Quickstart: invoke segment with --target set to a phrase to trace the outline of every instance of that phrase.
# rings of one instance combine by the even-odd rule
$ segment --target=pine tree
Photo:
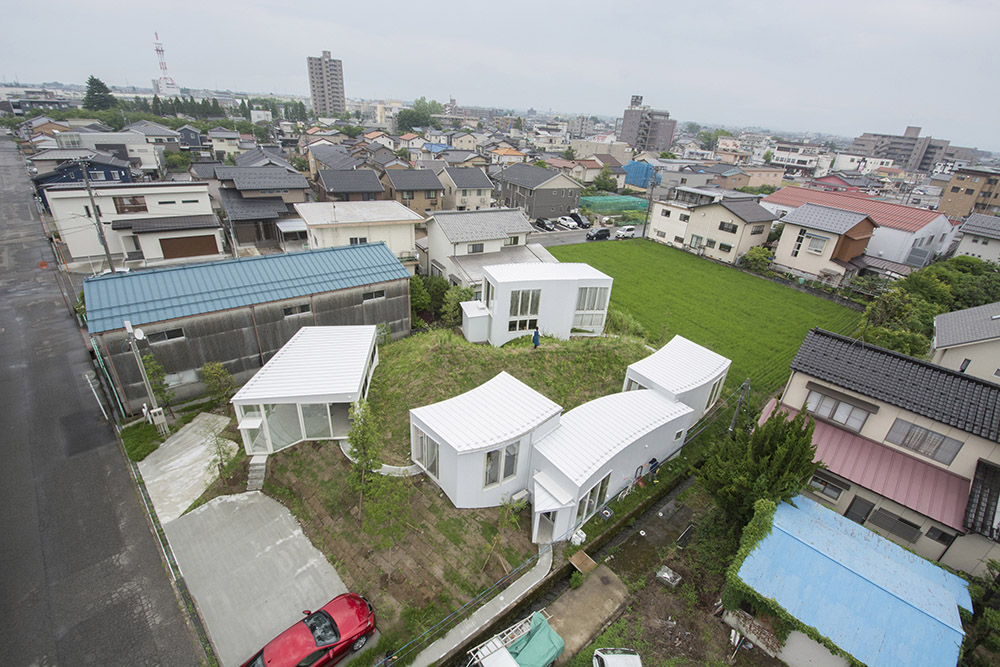
[[[95,76],[91,75],[86,82],[87,90],[83,103],[83,107],[90,110],[103,110],[115,107],[117,105],[117,101],[106,84]]]
[[[247,104],[246,100],[241,100],[239,108],[239,114],[246,119],[250,119],[250,110]]]
[[[151,106],[151,111],[154,115],[161,116],[163,115],[163,105],[158,95],[154,95]]]
[[[217,98],[213,98],[211,102],[211,108],[210,115],[217,117],[224,117],[225,115]]]

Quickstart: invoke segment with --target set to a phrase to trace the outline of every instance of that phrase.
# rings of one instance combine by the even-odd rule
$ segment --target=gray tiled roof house
[[[367,169],[347,170],[318,170],[320,184],[326,192],[333,194],[344,194],[374,192],[372,193],[384,192],[384,188],[375,171]]]
[[[440,211],[433,213],[434,220],[451,243],[459,243],[501,239],[505,239],[514,234],[531,232],[532,228],[526,217],[518,209],[483,209],[476,211]]]
[[[493,183],[481,168],[452,168],[450,167],[444,170],[455,184],[456,188],[462,188],[493,189]]]
[[[788,213],[780,221],[789,223],[803,227],[838,234],[844,234],[866,218],[867,214],[808,203]]]
[[[721,205],[746,223],[756,223],[769,222],[778,218],[775,215],[758,204],[756,200],[737,200],[733,201],[724,199],[720,203]]]
[[[1000,239],[1000,217],[978,213],[972,213],[961,226],[960,231],[964,233],[972,234],[993,239]]]
[[[429,170],[400,169],[402,170],[386,170],[386,176],[394,189],[400,191],[424,191],[439,190],[443,191],[444,189],[434,172]]]
[[[1000,301],[980,306],[938,315],[934,319],[935,336],[934,341],[934,347],[938,349],[993,339],[1000,339]]]

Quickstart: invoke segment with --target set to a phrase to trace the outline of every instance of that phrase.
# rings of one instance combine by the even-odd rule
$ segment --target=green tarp
[[[645,211],[648,206],[648,202],[645,198],[623,195],[611,195],[607,196],[580,196],[580,206],[585,207],[596,213],[603,214],[614,214],[632,210],[639,211]]]
[[[508,647],[508,651],[520,667],[548,667],[564,652],[565,644],[561,637],[552,629],[544,617],[536,612],[532,617],[529,632],[517,639]]]

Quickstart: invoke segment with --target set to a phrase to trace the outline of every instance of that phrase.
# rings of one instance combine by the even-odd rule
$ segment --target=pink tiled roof
[[[866,214],[879,225],[908,232],[918,231],[941,216],[940,212],[917,208],[874,199],[855,193],[839,193],[800,187],[789,186],[781,189],[766,197],[763,201],[779,205],[799,207],[807,202]]]
[[[817,449],[816,460],[823,462],[831,472],[884,496],[904,506],[965,533],[963,524],[965,508],[968,501],[971,481],[899,451],[817,419],[812,441]],[[777,402],[771,398],[761,417],[761,423],[771,415]],[[793,416],[797,411],[786,406],[781,407]]]

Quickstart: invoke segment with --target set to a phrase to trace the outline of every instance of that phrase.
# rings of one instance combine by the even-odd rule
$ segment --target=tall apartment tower
[[[334,116],[343,114],[346,110],[344,87],[343,69],[341,60],[331,59],[329,51],[323,51],[321,57],[307,57],[308,70],[313,108],[318,116]]]
[[[672,144],[676,127],[676,120],[671,120],[667,111],[651,109],[648,105],[643,105],[643,96],[633,95],[629,106],[624,112],[619,139],[627,143],[634,148],[641,151],[668,151]]]

